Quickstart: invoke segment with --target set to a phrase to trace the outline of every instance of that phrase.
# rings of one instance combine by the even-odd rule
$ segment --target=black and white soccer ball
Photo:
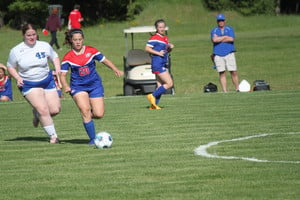
[[[96,147],[101,149],[106,148],[110,148],[112,146],[113,140],[113,139],[110,133],[106,132],[100,132],[96,134],[95,141],[94,139],[95,145]]]

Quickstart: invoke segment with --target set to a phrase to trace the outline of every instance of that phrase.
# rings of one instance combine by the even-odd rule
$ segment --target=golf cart
[[[149,53],[144,50],[146,43],[147,42],[143,42],[142,49],[136,49],[134,45],[134,34],[143,33],[153,34],[157,31],[154,26],[141,26],[137,27],[133,27],[123,30],[125,35],[126,45],[126,54],[123,58],[124,66],[124,79],[123,88],[124,96],[135,95],[142,94],[140,95],[151,93],[156,89],[156,78],[155,74],[152,74],[151,65],[151,57]],[[167,90],[164,94],[174,94],[174,87]],[[132,35],[131,36],[131,48],[129,48],[128,39],[128,34]],[[169,63],[167,67],[171,74],[171,61],[169,56]],[[146,34],[143,41],[147,41],[147,36]],[[165,29],[168,30],[168,28]]]

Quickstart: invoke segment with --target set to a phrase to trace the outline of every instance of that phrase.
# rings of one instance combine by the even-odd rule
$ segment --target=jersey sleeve
[[[155,43],[155,39],[152,35],[147,42],[146,46],[148,46],[152,48],[153,46],[154,48]]]
[[[69,70],[70,64],[67,62],[62,62],[61,67],[60,73],[61,72],[68,72]]]
[[[217,28],[213,28],[215,29],[212,29],[211,34],[211,40],[213,38],[216,33],[217,36]]]
[[[53,59],[58,57],[58,55],[51,46],[47,43],[49,50],[49,57],[52,61]]]
[[[103,62],[105,60],[105,56],[101,53],[99,51],[96,55],[95,53],[95,58],[94,56],[95,60],[96,60],[100,62]]]
[[[12,49],[9,54],[8,60],[7,63],[7,67],[11,67],[16,68],[17,66],[17,58],[15,54],[14,49]]]
[[[94,59],[100,62],[103,62],[105,60],[105,56],[97,49],[93,47],[88,46],[85,48],[89,48],[88,49],[87,51],[91,53],[93,55]]]
[[[71,55],[70,57],[71,52],[69,52],[63,57],[61,65],[61,70],[59,71],[64,72],[68,72],[71,65],[70,63],[71,61],[70,62],[71,58]]]

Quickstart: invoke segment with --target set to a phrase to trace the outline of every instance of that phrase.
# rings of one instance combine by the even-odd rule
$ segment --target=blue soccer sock
[[[156,105],[159,103],[161,96],[162,95],[160,95],[156,97]]]
[[[153,93],[153,96],[156,98],[160,98],[160,97],[166,90],[163,86],[162,84],[160,87],[156,89]]]
[[[91,141],[95,139],[95,134],[96,136],[95,129],[95,128],[93,120],[89,121],[91,122],[83,123],[85,129],[88,136]]]

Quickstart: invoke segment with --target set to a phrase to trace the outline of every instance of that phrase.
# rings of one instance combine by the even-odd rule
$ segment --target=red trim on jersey
[[[4,76],[3,80],[0,81],[0,91],[5,91],[5,85],[8,79],[8,76]]]
[[[81,66],[85,66],[86,64],[90,62],[94,55],[100,53],[97,49],[89,46],[84,46],[84,53],[79,55],[76,54],[74,50],[69,51],[64,57],[62,61],[63,62],[69,62],[75,65]]]

